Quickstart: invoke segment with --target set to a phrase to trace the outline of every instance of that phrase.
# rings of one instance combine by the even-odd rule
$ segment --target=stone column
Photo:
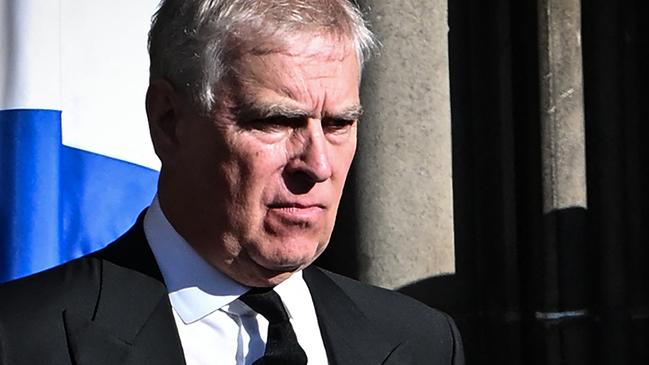
[[[586,172],[582,62],[580,0],[539,0],[539,41],[540,81],[543,169],[544,201],[544,213],[549,213],[554,210],[577,207],[586,208]]]
[[[395,288],[440,274],[454,272],[454,253],[451,136],[449,85],[447,4],[445,0],[368,1],[361,1],[373,29],[382,44],[379,55],[370,61],[365,71],[362,92],[365,114],[359,126],[359,147],[357,155],[357,185],[360,278],[365,281],[386,287]]]
[[[573,363],[589,363],[590,343],[588,335],[592,330],[592,319],[589,312],[591,293],[587,284],[592,282],[589,276],[587,253],[592,249],[587,240],[587,199],[581,31],[581,13],[580,0],[538,0],[539,67],[541,140],[543,171],[543,222],[542,241],[535,249],[535,277],[530,284],[539,294],[533,304],[536,323],[532,330],[536,353],[532,354],[535,358],[544,358],[546,364]]]

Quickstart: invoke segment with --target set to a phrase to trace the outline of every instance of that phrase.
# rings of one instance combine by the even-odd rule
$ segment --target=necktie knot
[[[271,288],[254,288],[240,297],[240,299],[256,312],[263,316],[272,324],[289,320],[288,315],[278,294]]]
[[[266,318],[269,322],[268,333],[265,352],[263,357],[255,361],[253,365],[306,365],[308,360],[306,354],[299,344],[285,308],[279,295],[271,288],[254,288],[240,297],[240,300],[247,304],[250,308]]]

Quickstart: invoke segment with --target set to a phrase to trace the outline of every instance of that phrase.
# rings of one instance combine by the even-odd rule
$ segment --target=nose
[[[302,135],[294,158],[289,161],[288,166],[289,171],[293,173],[301,174],[307,177],[309,181],[316,183],[325,181],[332,176],[332,168],[329,158],[328,143],[320,121],[315,119],[310,119],[305,129],[301,131]]]

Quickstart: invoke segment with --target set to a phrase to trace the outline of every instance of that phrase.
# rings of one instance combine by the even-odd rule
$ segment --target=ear
[[[166,80],[159,79],[150,81],[146,96],[146,111],[149,124],[150,132],[154,147],[156,153],[162,162],[169,161],[175,150],[178,144],[178,138],[177,133],[181,117],[182,98],[172,85]]]

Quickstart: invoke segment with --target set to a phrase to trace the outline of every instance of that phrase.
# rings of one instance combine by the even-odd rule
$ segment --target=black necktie
[[[290,322],[286,311],[278,294],[271,288],[254,288],[239,298],[255,311],[263,316],[269,321],[267,341],[264,356],[256,361],[253,365],[303,365],[307,364],[307,358],[306,354],[297,341],[295,333]]]

